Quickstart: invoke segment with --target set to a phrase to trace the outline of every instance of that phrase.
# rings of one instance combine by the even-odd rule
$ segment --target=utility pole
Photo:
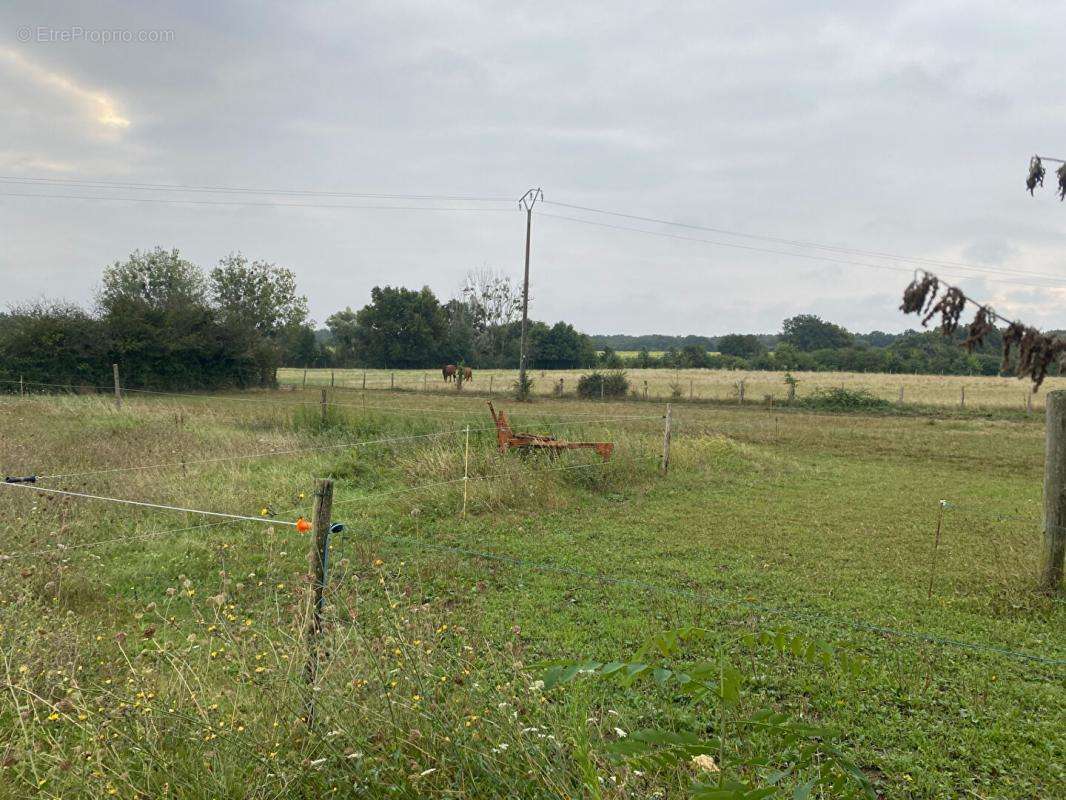
[[[520,358],[518,388],[518,396],[519,400],[525,400],[528,394],[526,373],[527,361],[527,337],[529,286],[529,270],[530,258],[532,210],[538,199],[543,199],[543,194],[540,188],[528,190],[518,201],[518,207],[526,211],[527,219],[525,249],[523,291],[521,332],[520,339]]]

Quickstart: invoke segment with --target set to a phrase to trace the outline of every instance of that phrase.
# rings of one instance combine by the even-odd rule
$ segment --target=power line
[[[417,206],[354,204],[292,203],[242,200],[198,200],[174,198],[153,198],[77,195],[0,192],[0,197],[38,198],[99,201],[111,202],[116,201],[142,203],[178,204],[191,205],[273,207],[308,208],[378,210],[457,212],[511,211],[507,208],[451,207],[441,206]]]
[[[965,262],[895,254],[885,252],[840,246],[805,240],[797,240],[761,234],[753,234],[722,228],[680,222],[554,201],[543,201],[547,204],[639,221],[722,234],[749,239],[849,254],[874,257],[905,262],[941,266],[955,267],[995,274],[1009,273],[1052,280],[1066,281],[1066,276],[1062,276],[1003,267],[999,268]]]
[[[408,200],[423,200],[514,203],[512,197],[442,194],[386,193],[298,189],[256,188],[247,187],[148,183],[142,182],[109,181],[101,179],[87,179],[27,177],[0,175],[0,183],[28,185],[49,185],[132,190],[213,193],[230,193],[284,196],[300,196]]]
[[[864,262],[825,256],[771,249],[757,246],[692,237],[613,224],[562,215],[540,212],[539,216],[573,222],[598,227],[643,234],[650,236],[700,243],[709,245],[804,259],[809,260],[914,274],[916,269]],[[1002,280],[991,278],[992,282],[1028,286],[1045,289],[1055,289],[1066,288],[1013,280]],[[956,278],[971,279],[983,277],[974,275],[950,275]],[[1066,281],[1066,276],[1052,279]]]

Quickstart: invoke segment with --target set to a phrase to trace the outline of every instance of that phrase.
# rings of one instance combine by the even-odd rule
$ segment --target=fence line
[[[185,393],[123,387],[121,392],[204,400],[250,402],[286,407],[312,406],[321,408],[321,401],[304,400],[282,401],[269,398],[251,397],[241,397],[223,394],[206,394]],[[466,410],[455,409],[398,407],[355,403],[339,403],[331,400],[326,405],[344,408],[356,408],[362,410],[373,410],[399,414],[406,413],[427,416],[437,413],[470,415],[476,413],[474,409]],[[542,412],[542,416],[551,416],[555,422],[549,424],[582,424],[600,421],[639,420],[662,419],[661,415],[605,415],[601,413],[579,414],[563,416]],[[65,384],[55,384],[25,381],[25,385],[56,387],[70,390],[72,386]],[[112,391],[114,387],[94,386],[86,386],[96,391]],[[18,383],[18,381],[2,380],[3,383]],[[580,420],[580,422],[570,422],[570,420]]]

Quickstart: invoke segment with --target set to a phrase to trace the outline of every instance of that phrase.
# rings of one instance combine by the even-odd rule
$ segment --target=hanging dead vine
[[[1060,197],[1060,201],[1066,199],[1066,162],[1060,166],[1056,172],[1058,178],[1059,186],[1058,192]]]
[[[995,323],[996,316],[994,310],[987,306],[980,306],[967,331],[967,336],[963,343],[968,352],[972,352],[974,348],[982,345],[986,337],[996,330]]]
[[[971,352],[996,330],[996,321],[1004,319],[988,306],[979,304],[969,298],[958,288],[941,282],[935,275],[923,271],[914,278],[904,291],[900,309],[905,313],[923,314],[922,325],[926,328],[934,316],[940,315],[939,328],[943,335],[950,336],[958,330],[960,318],[968,301],[979,307],[967,330],[967,335],[961,345]],[[1001,370],[1008,373],[1012,366],[1012,354],[1016,353],[1014,372],[1020,378],[1030,378],[1035,392],[1039,388],[1052,365],[1058,361],[1061,365],[1066,351],[1066,341],[1049,335],[1016,321],[1008,323],[1003,333],[1003,359]],[[1058,171],[1061,195],[1066,198],[1066,163]]]
[[[912,283],[904,290],[903,301],[900,308],[904,313],[923,313],[927,311],[935,299],[939,286],[939,281],[935,276],[928,273],[923,273],[920,279],[916,276]]]
[[[1030,160],[1029,174],[1026,182],[1026,186],[1032,196],[1034,191],[1037,186],[1043,187],[1043,183],[1046,172],[1039,157],[1034,155]]]

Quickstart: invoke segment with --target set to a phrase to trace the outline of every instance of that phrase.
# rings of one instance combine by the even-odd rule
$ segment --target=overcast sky
[[[234,250],[292,268],[318,322],[340,307],[365,305],[372,285],[430,286],[446,300],[471,268],[492,267],[520,279],[526,219],[513,202],[529,187],[542,186],[547,200],[749,234],[986,266],[993,273],[941,267],[969,292],[1034,325],[1066,328],[1061,286],[1066,286],[1066,206],[1055,197],[1055,163],[1036,199],[1023,189],[1030,154],[1066,157],[1065,25],[1059,4],[994,2],[686,3],[275,2],[91,3],[6,2],[0,10],[0,304],[50,296],[90,303],[102,267],[139,248],[175,247],[206,268]],[[562,318],[589,332],[674,333],[773,332],[785,316],[812,311],[856,330],[900,330],[915,324],[896,310],[913,264],[608,216],[544,203],[534,215],[531,316],[551,322]],[[11,177],[364,193],[501,197],[509,200],[380,200],[347,196],[176,192],[11,182]],[[385,204],[473,209],[457,211],[323,207]],[[797,257],[786,252],[880,265],[886,269]],[[195,203],[70,199],[74,195]],[[691,239],[740,244],[781,253],[725,247]]]

